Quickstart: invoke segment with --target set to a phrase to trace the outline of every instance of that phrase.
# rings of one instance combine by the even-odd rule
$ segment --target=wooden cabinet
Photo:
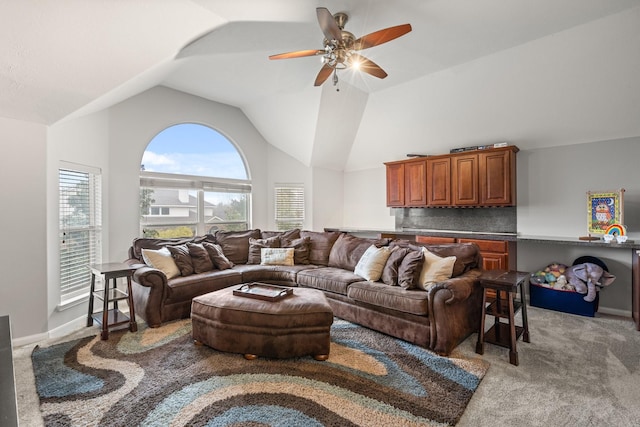
[[[516,246],[515,242],[496,240],[486,240],[461,238],[456,240],[460,243],[475,243],[479,247],[482,258],[482,268],[485,270],[516,270]]]
[[[432,159],[430,158],[426,160],[427,170],[426,181],[427,203],[428,206],[451,206],[451,158],[447,157],[441,157]]]
[[[470,154],[468,155],[459,155],[452,158],[452,172],[453,206],[479,206],[478,163],[478,154]]]
[[[405,206],[414,207],[425,206],[427,203],[426,176],[427,176],[426,170],[427,164],[426,159],[419,159],[406,162],[404,171],[405,177]]]
[[[400,207],[405,205],[405,167],[404,163],[390,163],[386,165],[386,176],[387,198],[387,206],[394,207]]]
[[[515,157],[515,153],[510,150],[503,150],[499,151],[484,152],[479,154],[479,176],[480,204],[486,206],[507,206],[516,204],[516,179],[515,170],[516,166]]]
[[[449,237],[427,236],[416,236],[415,241],[419,243],[432,244],[442,244],[455,243],[457,239]]]
[[[505,147],[435,156],[385,163],[387,170],[387,206],[394,207],[475,207],[498,206],[516,206],[516,155],[518,148],[514,146]]]

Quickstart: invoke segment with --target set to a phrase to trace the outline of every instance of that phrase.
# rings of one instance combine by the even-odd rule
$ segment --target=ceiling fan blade
[[[321,69],[317,76],[315,81],[314,86],[319,86],[323,84],[332,73],[335,70],[327,64],[325,64]]]
[[[358,62],[359,64],[358,69],[373,76],[383,79],[388,75],[384,70],[375,63],[367,58],[361,55],[353,53],[350,57],[351,62]]]
[[[386,28],[366,35],[361,37],[354,42],[354,49],[361,50],[382,44],[404,35],[412,30],[411,24],[403,24],[397,26]]]
[[[310,50],[304,50],[285,53],[273,55],[269,56],[269,59],[273,60],[280,59],[286,59],[303,57],[320,55],[326,52],[323,50],[319,50],[314,49]]]
[[[342,40],[342,32],[339,27],[335,19],[328,9],[323,7],[319,7],[316,9],[317,13],[317,18],[321,29],[327,40],[329,41],[333,40],[340,41]]]

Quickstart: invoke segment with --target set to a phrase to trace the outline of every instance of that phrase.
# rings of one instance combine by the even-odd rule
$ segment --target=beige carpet
[[[483,358],[490,362],[491,366],[457,426],[637,426],[640,419],[640,335],[630,320],[601,315],[595,318],[589,318],[565,314],[533,307],[529,308],[531,343],[518,342],[520,366],[508,364],[508,349],[486,344]],[[19,415],[21,426],[42,426],[30,357],[34,344],[14,350]],[[474,355],[476,335],[474,334],[458,347],[462,352]],[[58,342],[97,332],[92,328],[88,328],[54,342]]]

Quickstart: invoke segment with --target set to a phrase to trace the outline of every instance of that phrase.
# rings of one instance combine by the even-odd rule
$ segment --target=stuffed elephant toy
[[[585,263],[572,266],[565,271],[565,275],[569,283],[575,287],[576,291],[582,294],[586,294],[583,299],[588,302],[594,301],[596,297],[597,287],[602,287],[610,285],[615,280],[615,276],[611,274],[598,265],[591,263]]]

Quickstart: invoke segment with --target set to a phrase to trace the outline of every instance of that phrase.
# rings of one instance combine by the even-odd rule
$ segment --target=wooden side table
[[[510,349],[509,354],[510,363],[518,366],[518,354],[516,348],[516,341],[521,335],[524,342],[530,342],[525,299],[524,286],[530,274],[525,272],[498,270],[483,271],[479,279],[483,290],[482,315],[476,348],[476,353],[483,354],[484,350],[484,342],[495,344]],[[484,331],[486,314],[494,316],[494,325],[486,332]],[[495,290],[496,296],[493,301],[487,304],[487,289]],[[514,319],[516,313],[521,310],[522,317],[522,326],[516,326]],[[519,291],[521,300],[516,301],[516,296]],[[507,318],[507,323],[499,321]]]
[[[92,276],[87,321],[87,326],[92,326],[95,322],[101,325],[101,340],[107,340],[109,335],[109,328],[118,326],[128,324],[131,332],[137,331],[131,281],[135,268],[123,263],[107,263],[103,264],[93,264],[89,266]],[[118,307],[118,301],[127,300],[129,309],[129,316],[121,312]],[[127,278],[127,293],[117,288],[117,278]],[[96,275],[103,275],[105,280],[103,289],[95,289],[95,283]],[[94,313],[94,297],[103,301],[103,311]],[[113,304],[113,308],[109,309],[111,303]],[[111,281],[113,287],[109,287]]]

